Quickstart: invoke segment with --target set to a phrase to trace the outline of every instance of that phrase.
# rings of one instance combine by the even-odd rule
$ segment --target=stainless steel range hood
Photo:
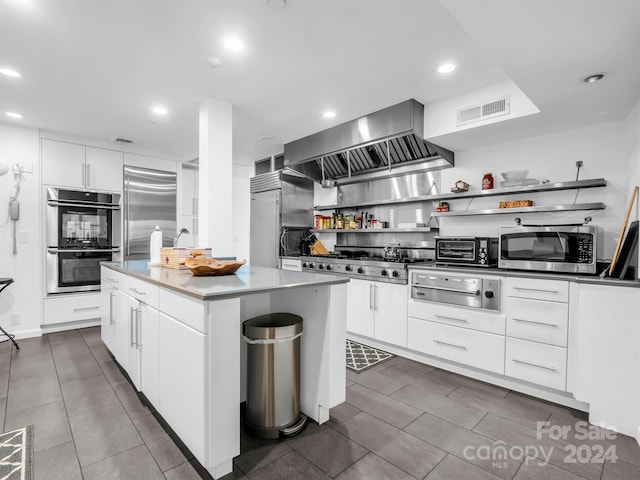
[[[284,145],[284,165],[302,171],[307,175],[317,180],[335,180],[338,184],[343,184],[412,173],[416,171],[426,171],[452,167],[454,163],[454,153],[424,140],[423,141],[424,105],[412,99],[289,143]]]

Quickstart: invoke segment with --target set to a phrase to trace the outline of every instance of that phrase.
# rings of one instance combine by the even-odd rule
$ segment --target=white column
[[[228,103],[209,98],[205,98],[200,105],[199,132],[199,243],[203,246],[211,247],[213,255],[222,256],[235,256],[233,240],[232,179],[232,105]]]

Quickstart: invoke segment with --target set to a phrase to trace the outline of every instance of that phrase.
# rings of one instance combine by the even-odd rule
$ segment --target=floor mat
[[[346,340],[346,367],[358,373],[391,358],[396,357],[393,354],[365,345],[354,342],[350,340]]]
[[[33,479],[32,472],[33,440],[33,424],[10,432],[0,433],[0,478],[10,480],[29,480]]]

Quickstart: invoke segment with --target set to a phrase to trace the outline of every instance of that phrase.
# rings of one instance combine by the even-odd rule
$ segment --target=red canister
[[[492,174],[493,173],[485,173],[482,179],[482,190],[493,189],[494,187],[494,180]]]

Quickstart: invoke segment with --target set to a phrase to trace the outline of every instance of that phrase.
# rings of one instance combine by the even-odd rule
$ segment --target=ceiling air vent
[[[130,144],[134,142],[133,141],[129,139],[118,137],[119,138],[115,138],[114,141],[117,142],[126,144]]]
[[[507,96],[482,104],[467,107],[457,110],[456,119],[456,125],[461,126],[508,114],[510,113],[510,97],[508,94]]]

